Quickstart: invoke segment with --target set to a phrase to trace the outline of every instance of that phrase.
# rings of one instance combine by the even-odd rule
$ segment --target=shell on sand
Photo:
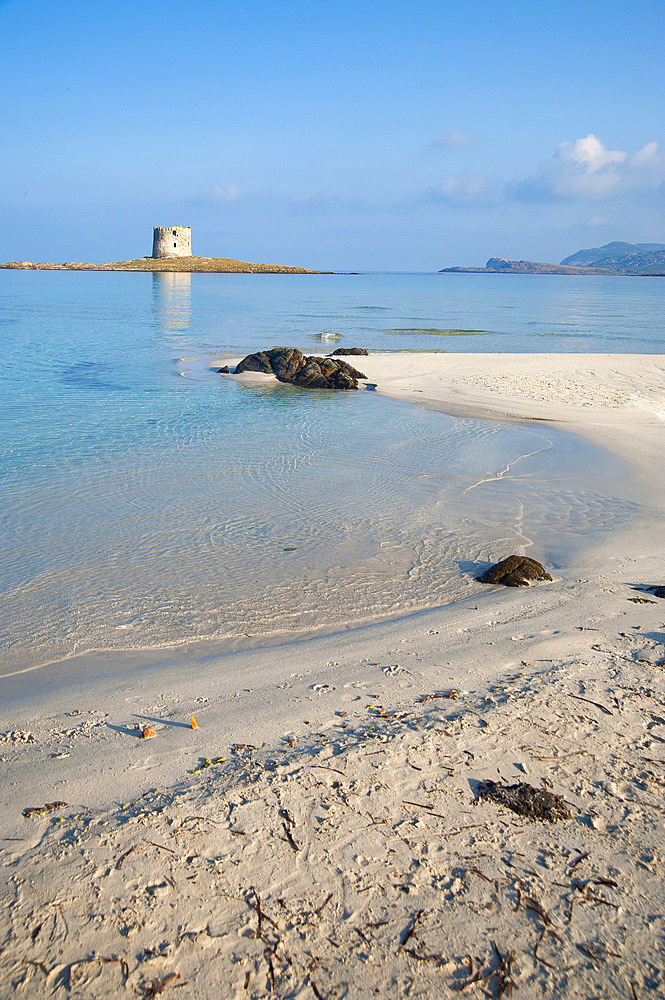
[[[146,725],[141,735],[141,739],[148,739],[153,738],[157,735],[155,731],[150,725]]]

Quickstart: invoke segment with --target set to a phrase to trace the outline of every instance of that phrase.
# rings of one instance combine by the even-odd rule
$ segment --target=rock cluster
[[[367,349],[356,347],[347,348],[341,347],[332,352],[330,356],[343,356],[356,355],[367,356],[369,353]]]
[[[358,388],[358,379],[366,379],[365,375],[346,362],[329,357],[325,358],[304,356],[300,350],[290,347],[275,347],[268,351],[262,351],[247,356],[236,367],[235,374],[249,371],[273,374],[279,381],[309,388],[337,389],[348,390]]]
[[[477,578],[479,582],[496,585],[501,584],[512,587],[528,586],[531,581],[543,580],[552,581],[552,577],[545,570],[542,564],[528,557],[516,555],[511,555],[493,566],[482,575]]]

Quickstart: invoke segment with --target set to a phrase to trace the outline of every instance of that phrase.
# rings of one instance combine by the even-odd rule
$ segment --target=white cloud
[[[648,142],[632,155],[622,151],[607,149],[599,137],[592,133],[573,142],[560,142],[553,157],[539,165],[536,176],[515,184],[510,189],[513,196],[520,200],[574,200],[581,199],[602,200],[655,189],[665,178],[665,157],[658,153],[657,142]]]
[[[632,158],[633,165],[637,167],[644,165],[648,167],[657,157],[658,143],[654,141],[646,144],[637,151]]]
[[[474,145],[477,139],[477,135],[471,132],[461,131],[454,131],[450,132],[440,131],[432,140],[432,146],[439,148],[465,149],[470,148]]]
[[[241,196],[241,190],[237,184],[230,184],[223,187],[218,185],[214,185],[212,191],[212,199],[216,201],[237,201]]]
[[[452,176],[440,185],[439,190],[440,194],[444,197],[476,196],[485,192],[487,188],[487,181],[484,174],[472,176]]]
[[[592,228],[609,224],[610,221],[608,217],[603,215],[594,215],[588,219],[582,224],[587,227]]]
[[[484,204],[495,199],[495,189],[484,173],[475,175],[453,175],[449,177],[442,183],[428,192],[428,197],[433,200],[455,202],[465,204]]]

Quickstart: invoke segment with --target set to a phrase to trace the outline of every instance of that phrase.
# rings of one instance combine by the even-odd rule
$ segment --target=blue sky
[[[335,269],[435,270],[455,264],[480,265],[491,255],[549,260],[615,239],[665,242],[665,138],[663,134],[664,0],[591,0],[541,5],[531,2],[357,1],[230,4],[228,0],[148,3],[0,0],[2,166],[0,259],[104,261],[150,254],[152,225],[192,225],[194,253]]]

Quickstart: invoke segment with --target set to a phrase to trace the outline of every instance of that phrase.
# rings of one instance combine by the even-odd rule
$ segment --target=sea
[[[579,549],[635,516],[633,505],[616,488],[626,471],[618,460],[577,438],[541,424],[512,426],[449,416],[367,392],[330,392],[280,385],[241,385],[215,373],[226,359],[283,344],[317,354],[357,345],[373,351],[662,353],[665,279],[590,276],[423,274],[269,275],[22,271],[0,270],[0,335],[5,359],[0,376],[0,567],[0,673],[14,673],[94,650],[134,651],[209,641],[222,648],[344,629],[484,595],[474,576],[489,562],[519,548],[555,567],[565,567]]]

